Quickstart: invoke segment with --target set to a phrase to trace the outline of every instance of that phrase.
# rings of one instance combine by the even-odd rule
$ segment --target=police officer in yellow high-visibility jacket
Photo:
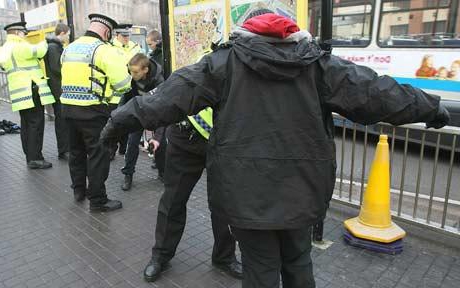
[[[110,112],[108,104],[114,92],[122,93],[130,90],[131,78],[124,62],[118,60],[124,56],[119,50],[108,43],[112,32],[117,23],[112,19],[106,16],[98,14],[90,14],[90,26],[85,34],[67,47],[64,51],[61,58],[62,64],[62,91],[61,102],[63,106],[63,114],[67,121],[69,129],[69,168],[76,201],[83,201],[85,196],[90,200],[90,211],[111,211],[122,207],[121,201],[107,199],[105,184],[109,171],[109,151],[99,143],[98,139],[101,131],[107,121]],[[88,186],[85,182],[88,177]]]
[[[113,40],[113,45],[123,50],[126,56],[126,63],[128,63],[131,58],[136,54],[141,52],[141,47],[136,43],[130,40],[132,24],[119,24],[115,30],[116,36]]]
[[[55,102],[43,73],[38,62],[47,52],[47,42],[42,42],[36,45],[29,44],[24,38],[27,33],[26,26],[26,22],[19,22],[4,26],[7,33],[7,40],[0,52],[0,64],[7,73],[9,92],[13,111],[19,111],[21,119],[21,138],[23,150],[25,154],[28,167],[32,169],[44,169],[52,167],[52,164],[44,160],[42,153],[44,126],[44,105],[51,104]]]
[[[119,23],[114,31],[116,35],[115,36],[112,42],[113,45],[121,50],[125,56],[126,68],[127,70],[128,63],[135,54],[141,52],[141,49],[139,45],[130,40],[131,30],[132,24],[123,24]],[[128,135],[125,135],[118,140],[114,147],[110,147],[110,160],[114,159],[117,148],[120,155],[124,155],[127,149]],[[112,110],[116,109],[120,101],[124,94],[120,93],[114,92],[113,96],[109,104],[110,109]]]

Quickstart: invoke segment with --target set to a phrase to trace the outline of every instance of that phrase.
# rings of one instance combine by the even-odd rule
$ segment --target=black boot
[[[224,264],[213,262],[212,261],[212,265],[226,273],[231,276],[238,279],[242,279],[243,277],[242,264],[238,261],[236,260],[228,264]]]
[[[81,202],[85,199],[86,195],[86,190],[84,189],[75,189],[74,192],[74,198],[76,202]]]
[[[156,259],[153,255],[151,259],[145,268],[144,271],[144,279],[148,282],[153,282],[158,279],[160,275],[163,270],[165,265]]]
[[[132,185],[132,177],[134,176],[130,175],[125,175],[124,180],[124,182],[121,188],[125,191],[129,191],[131,189]]]
[[[52,163],[48,162],[44,160],[35,160],[33,161],[29,161],[27,164],[28,168],[33,169],[47,169],[52,167]]]
[[[122,202],[117,200],[112,200],[108,199],[108,200],[106,203],[102,204],[94,204],[90,203],[90,211],[93,212],[107,212],[119,209],[123,208],[122,207]]]

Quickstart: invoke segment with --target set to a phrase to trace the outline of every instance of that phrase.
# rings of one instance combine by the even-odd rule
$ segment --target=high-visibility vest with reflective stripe
[[[141,47],[136,43],[132,41],[129,41],[127,45],[123,45],[119,40],[115,38],[112,43],[113,43],[114,46],[119,48],[125,53],[126,57],[126,61],[127,65],[128,63],[135,54],[140,53],[141,53]]]
[[[124,54],[124,58],[126,62],[126,69],[128,69],[128,63],[131,59],[136,53],[140,52],[140,48],[139,45],[131,41],[128,42],[128,45],[124,45],[119,41],[115,38],[114,37],[112,44],[119,49]],[[109,103],[112,104],[118,104],[120,101],[123,94],[124,93],[114,92],[111,99]]]
[[[43,72],[39,65],[38,59],[45,56],[47,49],[47,42],[42,42],[36,45],[29,44],[26,40],[16,35],[7,35],[7,40],[5,44],[2,48],[2,56],[0,61],[0,65],[4,68],[7,74],[9,93],[13,111],[18,111],[35,107],[32,96],[32,80],[38,87],[38,91],[40,98],[41,105],[53,104],[55,100],[49,88]]]
[[[212,108],[209,107],[202,110],[197,114],[192,116],[188,116],[189,121],[191,122],[194,127],[204,138],[208,140],[210,134],[213,127],[213,119]]]
[[[125,64],[117,60],[124,55],[116,48],[94,37],[86,36],[82,36],[67,47],[62,54],[62,94],[60,99],[63,104],[79,106],[87,106],[111,103],[113,92],[124,93],[130,89],[131,79]]]

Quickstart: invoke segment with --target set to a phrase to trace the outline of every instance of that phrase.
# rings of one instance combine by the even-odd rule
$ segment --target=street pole
[[[161,30],[162,38],[163,60],[163,75],[166,80],[172,72],[171,61],[171,53],[170,49],[171,49],[170,41],[172,41],[175,39],[170,39],[169,26],[169,9],[170,9],[168,0],[160,0],[160,8]]]
[[[75,31],[73,21],[74,23],[73,15],[73,11],[72,0],[65,0],[66,13],[67,23],[68,27],[69,25],[70,30],[71,34],[70,32],[69,42],[73,42],[75,38]]]

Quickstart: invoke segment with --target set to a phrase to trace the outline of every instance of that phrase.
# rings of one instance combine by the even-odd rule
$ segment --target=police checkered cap
[[[104,15],[100,14],[93,13],[93,14],[88,15],[88,19],[89,18],[91,23],[94,22],[98,22],[103,24],[109,28],[111,30],[115,29],[118,25],[116,21],[109,17]]]
[[[133,25],[131,24],[121,24],[120,22],[114,31],[117,33],[124,35],[130,35],[131,33],[131,29]]]
[[[260,8],[262,9],[257,9],[253,11],[248,15],[244,21],[245,22],[250,19],[257,16],[270,13],[275,13],[272,10],[264,8]]]

